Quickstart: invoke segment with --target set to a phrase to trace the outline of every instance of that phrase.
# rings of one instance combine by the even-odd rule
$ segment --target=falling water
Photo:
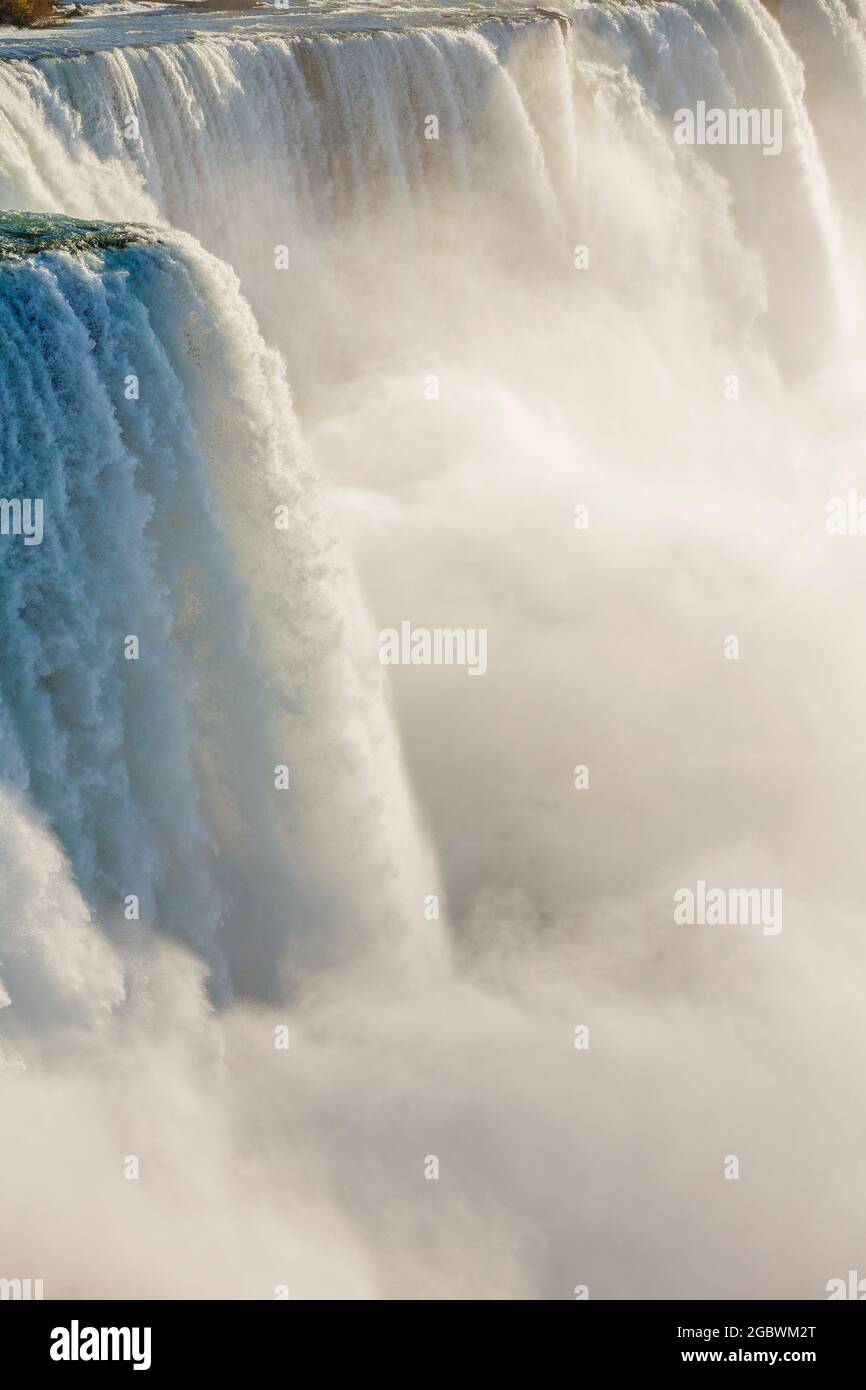
[[[88,1290],[162,1288],[171,1248],[170,1293],[260,1296],[285,1279],[315,1296],[564,1297],[588,1278],[595,1296],[820,1296],[826,1278],[854,1266],[862,1124],[847,1088],[863,1059],[857,932],[865,883],[858,837],[866,660],[858,638],[864,568],[855,539],[827,533],[827,501],[862,490],[864,265],[861,139],[866,93],[866,18],[861,0],[613,0],[535,11],[516,5],[220,16],[137,15],[135,44],[101,6],[68,30],[0,41],[0,401],[4,495],[44,499],[44,543],[3,538],[0,643],[4,1054],[15,1079],[12,1169],[22,1210],[46,1200],[39,1159],[59,1125],[71,1148],[69,1191],[91,1220],[107,1201],[117,1233],[80,1279]],[[670,892],[697,880],[780,886],[786,926],[777,939],[673,928]],[[403,623],[489,631],[488,674],[378,667],[376,631]],[[782,146],[678,144],[677,114],[698,104],[780,113]],[[101,1186],[116,1154],[153,1144],[168,1175],[133,1208]],[[75,1283],[83,1238],[75,1226],[45,1254],[46,1272]],[[749,1168],[734,1211],[712,1165],[734,1145]],[[427,1150],[444,1155],[435,1217],[416,1174]],[[286,1067],[271,1038],[290,1016],[294,1049]],[[593,1032],[588,1059],[572,1046],[580,1024]],[[808,1238],[791,1218],[806,1207],[817,1214]],[[34,1243],[9,1214],[16,1251]]]

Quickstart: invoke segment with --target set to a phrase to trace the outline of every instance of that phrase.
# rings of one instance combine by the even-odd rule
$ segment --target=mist
[[[866,88],[866,14],[858,0],[765,6],[757,0],[570,6],[561,20],[524,13],[355,34],[233,31],[47,61],[0,61],[0,207],[44,215],[36,252],[0,265],[0,322],[19,348],[0,402],[19,476],[46,500],[44,544],[9,556],[2,638],[0,1025],[4,1126],[0,1212],[8,1270],[44,1278],[47,1297],[397,1299],[816,1298],[863,1258],[863,876],[857,816],[863,794],[865,658],[860,632],[863,398],[863,182],[856,153]],[[678,144],[676,111],[697,105],[781,112],[781,147]],[[378,633],[411,627],[486,634],[483,678],[454,665],[381,665]],[[677,921],[675,894],[697,886],[780,896],[779,932],[752,921]],[[69,229],[96,217],[119,229],[112,244],[79,249]],[[119,660],[126,634],[141,634],[146,661]],[[122,396],[129,371],[141,379],[140,399]]]

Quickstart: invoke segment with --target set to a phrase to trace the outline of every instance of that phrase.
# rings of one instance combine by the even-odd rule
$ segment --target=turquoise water
[[[864,491],[866,0],[781,0],[785,33],[757,0],[574,4],[569,23],[467,23],[488,6],[311,5],[236,15],[100,4],[60,31],[1,35],[0,216],[0,1154],[2,1244],[56,1296],[268,1298],[278,1279],[294,1298],[566,1298],[586,1280],[595,1298],[810,1297],[848,1268],[861,1210],[863,1124],[850,1089],[866,1066],[862,956],[863,536],[825,530],[826,504]],[[677,144],[674,113],[703,101],[783,112],[782,151]],[[490,632],[484,680],[443,666],[381,666],[380,637],[407,622],[414,631]],[[679,922],[671,910],[695,882],[784,894],[784,931]],[[732,1145],[746,1157],[735,1211],[721,1161]],[[44,537],[23,530],[24,503],[44,505]],[[439,1188],[422,1173],[429,1147],[444,1156]],[[141,1183],[119,1178],[127,1152],[143,1155]]]
[[[132,224],[81,220],[59,215],[53,216],[29,213],[6,213],[0,217],[0,260],[53,251],[78,251],[126,247],[136,240],[154,240],[154,234],[147,228],[137,227]]]

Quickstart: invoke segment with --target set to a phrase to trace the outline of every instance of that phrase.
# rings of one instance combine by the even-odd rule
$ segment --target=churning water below
[[[0,291],[3,496],[44,499],[43,544],[3,536],[0,624],[0,965],[6,1128],[0,1205],[11,1272],[38,1268],[50,1294],[269,1297],[277,1284],[305,1297],[568,1298],[584,1284],[592,1297],[815,1296],[862,1257],[862,875],[857,815],[863,782],[860,538],[828,530],[828,506],[863,487],[863,178],[857,154],[866,110],[866,15],[860,1],[687,0],[518,9],[365,7],[216,17],[100,6],[61,30],[0,40]],[[376,632],[405,624],[487,633],[484,678],[457,667],[380,666]],[[672,895],[699,882],[781,892],[781,930],[676,922]],[[779,112],[782,147],[677,144],[677,111],[698,105]],[[128,1154],[141,1161],[139,1182],[123,1181]]]

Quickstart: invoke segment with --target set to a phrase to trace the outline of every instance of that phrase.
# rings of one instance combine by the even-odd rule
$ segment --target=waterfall
[[[353,374],[382,348],[367,322],[356,342],[341,307],[360,281],[387,271],[389,304],[437,285],[439,267],[461,242],[461,274],[470,288],[480,267],[550,278],[581,228],[612,248],[602,275],[667,283],[669,272],[658,262],[675,240],[678,272],[701,294],[707,273],[715,276],[714,303],[739,301],[741,323],[757,308],[743,297],[745,253],[759,258],[769,296],[775,350],[784,354],[806,295],[815,325],[833,333],[845,276],[825,169],[805,103],[802,64],[759,0],[734,0],[726,6],[578,6],[567,27],[553,20],[344,36],[246,38],[228,34],[2,66],[0,206],[161,222],[187,230],[235,268],[265,331],[287,355],[291,381],[303,404],[321,400],[321,374]],[[787,142],[779,160],[762,160],[760,151],[707,150],[699,198],[694,193],[694,160],[671,161],[670,123],[697,79],[709,103],[771,106],[782,111]],[[288,245],[296,272],[274,295],[274,247]],[[424,122],[431,114],[439,122],[435,140]]]
[[[3,339],[9,359],[2,385],[5,496],[40,498],[45,518],[41,545],[5,538],[2,631],[3,782],[38,806],[66,849],[76,881],[102,921],[123,923],[126,899],[135,896],[135,918],[191,943],[213,967],[219,993],[228,989],[227,958],[236,984],[263,997],[273,988],[290,942],[293,973],[321,967],[354,940],[397,954],[434,870],[409,845],[413,812],[400,790],[399,759],[367,664],[352,665],[365,619],[317,510],[315,486],[298,434],[281,360],[266,349],[231,272],[182,235],[97,224],[82,248],[80,224],[62,218],[4,219],[9,257],[0,276]],[[388,816],[405,828],[403,841],[388,842]],[[275,789],[276,767],[286,766],[290,789]]]
[[[866,32],[864,0],[571,0],[550,10],[506,1],[494,13],[478,4],[203,15],[94,6],[64,29],[0,37],[0,462],[3,504],[40,501],[43,536],[0,535],[0,1085],[10,1122],[0,1209],[13,1255],[61,1288],[176,1296],[488,1298],[653,1297],[814,1297],[855,1263],[863,1128],[849,1086],[864,1064],[859,808],[862,797],[862,496]],[[671,899],[696,882],[785,902],[783,930],[676,922]],[[379,634],[485,633],[484,679],[446,663],[379,664]],[[752,138],[679,139],[710,112]],[[112,1183],[127,1153],[142,1155],[142,1184]],[[727,1153],[742,1155],[744,1183],[720,1179]],[[51,1157],[62,1143],[69,1170],[55,1183]]]

